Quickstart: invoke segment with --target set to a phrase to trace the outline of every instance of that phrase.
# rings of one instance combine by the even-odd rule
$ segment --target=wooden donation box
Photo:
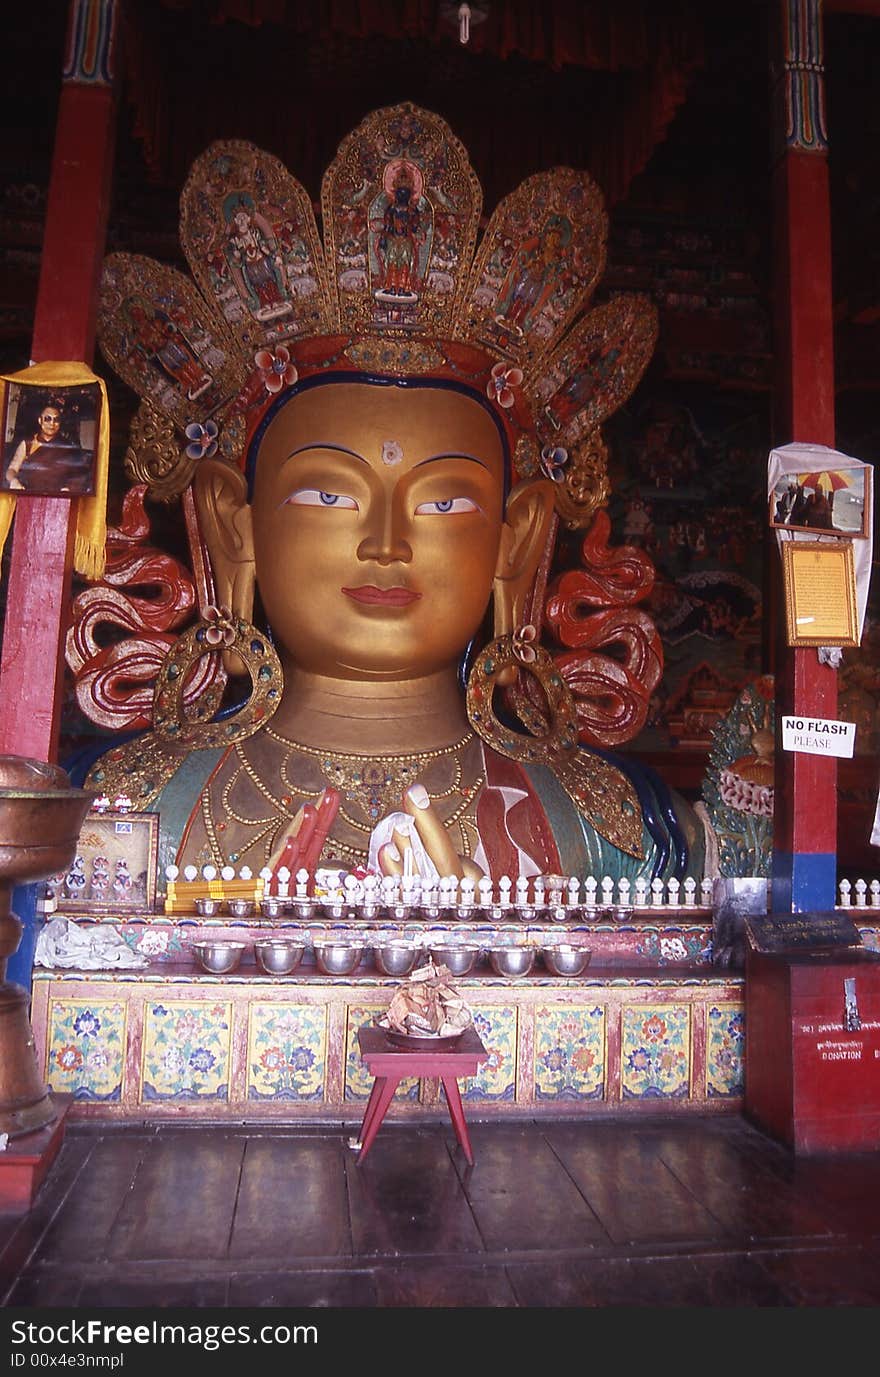
[[[853,920],[841,912],[751,916],[747,917],[745,1110],[758,1125],[800,1152],[862,1151],[880,1148],[880,954],[864,948]]]

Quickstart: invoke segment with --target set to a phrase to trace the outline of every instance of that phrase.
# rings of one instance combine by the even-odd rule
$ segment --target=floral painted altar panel
[[[252,1002],[249,1009],[247,1064],[247,1097],[249,1101],[275,1100],[320,1101],[325,1098],[328,1011],[326,1005]]]
[[[462,1082],[461,1090],[462,1100],[483,1102],[514,1101],[516,1090],[518,1011],[515,1005],[484,1004],[472,1003],[472,1009],[475,1028],[489,1055],[474,1077]]]
[[[741,1097],[744,1093],[745,1061],[745,1026],[744,1011],[741,1005],[730,1003],[709,1006],[707,1018],[707,1074],[706,1093],[709,1098]]]
[[[622,1010],[621,1031],[621,1095],[623,1099],[672,1099],[685,1098],[689,1095],[691,1064],[692,1036],[690,1005],[672,1006],[664,1004],[647,1006],[624,1006]]]
[[[126,1004],[118,999],[100,1000],[76,999],[51,999],[49,1007],[49,1034],[45,1074],[50,1090],[57,1093],[72,1093],[77,1100],[119,1102],[122,1094],[126,1040]]]
[[[226,1101],[229,1095],[232,1007],[228,1001],[202,1002],[172,999],[147,1001],[144,1014],[142,1092],[143,1100],[193,1100],[210,1099]]]
[[[535,1011],[534,1062],[534,1091],[536,1100],[597,1100],[603,1097],[605,1089],[606,1009],[601,1005],[585,1008],[568,1005],[538,1006]]]

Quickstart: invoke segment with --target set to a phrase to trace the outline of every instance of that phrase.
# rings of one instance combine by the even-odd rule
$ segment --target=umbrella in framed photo
[[[867,500],[869,488],[869,470],[867,466],[856,469],[828,468],[785,473],[779,478],[771,494],[769,518],[772,527],[860,538],[867,536]]]
[[[822,488],[828,491],[836,491],[853,486],[853,476],[842,470],[823,470],[805,474],[799,479],[802,485],[816,490]]]

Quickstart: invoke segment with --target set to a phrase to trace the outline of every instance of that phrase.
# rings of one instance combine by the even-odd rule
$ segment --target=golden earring
[[[577,717],[574,699],[549,653],[537,644],[537,633],[532,625],[491,641],[476,658],[467,681],[466,707],[470,724],[483,741],[501,754],[528,766],[542,764],[552,769],[574,803],[599,834],[630,855],[643,860],[641,808],[635,788],[628,776],[600,756],[579,748]],[[520,732],[499,720],[493,704],[494,690],[510,681],[512,671],[517,679],[509,694],[526,732]],[[520,682],[524,670],[534,677],[542,692],[545,710],[538,709]]]
[[[489,643],[477,657],[468,678],[466,704],[469,721],[479,736],[500,753],[516,760],[554,765],[568,756],[577,747],[577,727],[574,700],[548,653],[536,643],[536,629],[530,626],[511,634],[498,637]],[[550,725],[522,693],[517,696],[517,710],[529,734],[525,735],[509,727],[497,717],[493,703],[495,688],[526,667],[540,684],[550,716]]]
[[[243,619],[232,615],[227,608],[208,607],[202,620],[183,634],[170,651],[156,680],[153,702],[153,730],[166,743],[193,749],[227,747],[252,735],[270,719],[280,704],[283,681],[281,664],[269,638]],[[193,665],[204,655],[216,651],[233,651],[244,664],[251,679],[252,691],[247,703],[229,719],[212,721],[218,705],[216,694],[206,694],[199,699],[192,715],[187,715],[184,705],[184,688]]]

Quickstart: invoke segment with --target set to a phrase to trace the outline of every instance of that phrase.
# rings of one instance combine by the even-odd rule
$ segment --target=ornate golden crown
[[[137,255],[117,254],[107,259],[102,284],[99,331],[101,347],[112,367],[143,397],[125,463],[131,477],[165,500],[181,494],[202,455],[218,450],[232,462],[242,463],[248,438],[271,401],[300,378],[327,369],[396,376],[425,375],[451,379],[487,392],[507,426],[516,477],[545,472],[557,481],[557,506],[568,525],[585,525],[609,495],[601,423],[629,397],[652,355],[658,329],[655,307],[645,296],[625,294],[588,309],[606,262],[607,218],[601,193],[587,173],[560,167],[531,177],[496,207],[477,245],[483,194],[463,146],[440,117],[406,103],[372,113],[344,140],[322,183],[323,248],[309,196],[277,159],[243,141],[216,142],[195,162],[181,196],[181,242],[196,285],[174,269]]]
[[[478,241],[482,195],[464,148],[440,118],[407,103],[373,113],[343,142],[321,185],[322,247],[308,194],[275,158],[242,141],[216,142],[195,162],[182,193],[181,240],[194,279],[145,257],[116,253],[105,262],[98,334],[107,361],[144,398],[133,425],[125,465],[133,482],[119,528],[108,531],[108,564],[103,584],[77,596],[66,651],[81,709],[92,720],[117,731],[151,725],[153,683],[194,607],[213,602],[211,580],[188,486],[200,459],[217,452],[239,466],[267,408],[313,374],[436,378],[483,393],[506,429],[515,478],[544,473],[554,480],[558,513],[571,528],[590,526],[581,548],[581,567],[553,576],[548,549],[526,611],[537,632],[550,631],[558,670],[575,697],[580,738],[599,747],[620,744],[640,731],[662,669],[662,649],[652,620],[636,606],[653,586],[653,566],[633,547],[609,548],[607,457],[600,427],[634,390],[652,354],[658,328],[655,308],[646,297],[627,294],[590,306],[605,265],[607,221],[601,193],[588,174],[560,167],[531,177],[499,204]],[[193,571],[145,545],[149,527],[142,504],[145,492],[164,501],[183,495]],[[224,682],[218,656],[209,658],[187,689],[208,716]],[[110,644],[98,628],[109,621],[118,629]],[[161,589],[157,599],[142,597],[144,584]]]

